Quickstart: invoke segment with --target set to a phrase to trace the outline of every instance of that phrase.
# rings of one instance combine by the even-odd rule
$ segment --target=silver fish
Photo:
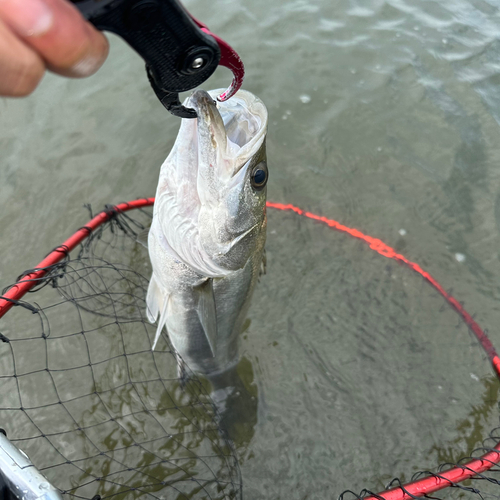
[[[154,348],[165,325],[172,346],[192,371],[206,375],[222,373],[238,363],[238,337],[250,303],[250,299],[263,265],[266,230],[266,186],[268,175],[265,144],[268,116],[265,104],[251,93],[241,90],[227,102],[217,103],[213,100],[220,90],[208,92],[197,90],[184,104],[196,110],[198,119],[183,119],[174,147],[161,168],[148,244],[153,271],[147,295],[147,314],[150,322],[155,322],[159,316]]]

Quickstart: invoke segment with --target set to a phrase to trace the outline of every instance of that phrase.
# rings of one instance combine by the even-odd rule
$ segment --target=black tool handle
[[[177,93],[193,89],[207,80],[217,67],[220,59],[220,50],[216,41],[199,28],[177,0],[71,0],[87,19],[99,29],[114,32],[125,40],[144,60],[157,86],[167,92]]]

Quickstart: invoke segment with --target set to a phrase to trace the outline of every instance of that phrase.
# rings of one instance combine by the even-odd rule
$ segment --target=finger
[[[94,73],[103,63],[108,53],[108,43],[104,35],[83,19],[78,10],[66,0],[0,0],[0,16],[18,35],[27,45],[31,47],[41,56],[52,71],[66,76],[79,77],[87,76]]]
[[[23,43],[5,24],[0,21],[0,95],[14,97],[26,96],[34,90],[43,76],[45,71],[45,65],[41,58],[30,48]]]

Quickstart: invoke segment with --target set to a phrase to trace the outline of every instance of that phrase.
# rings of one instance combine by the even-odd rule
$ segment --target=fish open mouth
[[[260,132],[264,130],[262,116],[256,112],[253,106],[242,98],[237,97],[233,101],[228,103],[228,106],[220,109],[220,113],[226,131],[227,139],[236,146],[241,148],[251,142]]]
[[[246,91],[240,90],[230,99],[222,103],[215,101],[221,90],[217,89],[209,92],[202,90],[196,90],[189,99],[189,105],[195,109],[198,115],[198,133],[208,128],[212,136],[214,145],[224,149],[227,157],[236,158],[244,163],[259,149],[265,137],[267,126],[267,111],[262,101],[252,94]]]

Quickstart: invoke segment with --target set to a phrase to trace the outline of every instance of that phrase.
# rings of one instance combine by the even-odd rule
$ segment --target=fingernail
[[[106,38],[101,34],[98,35],[103,38],[98,42],[100,43],[95,42],[90,51],[75,64],[70,69],[72,77],[85,77],[94,74],[103,64],[108,54],[109,45]]]
[[[103,60],[101,57],[97,57],[93,55],[88,55],[82,59],[75,64],[71,67],[71,71],[75,77],[84,77],[89,76],[96,72],[99,69],[103,62]]]
[[[51,28],[53,21],[53,14],[43,0],[0,0],[0,12],[3,18],[19,35],[27,37],[30,36],[39,36],[45,33]]]

